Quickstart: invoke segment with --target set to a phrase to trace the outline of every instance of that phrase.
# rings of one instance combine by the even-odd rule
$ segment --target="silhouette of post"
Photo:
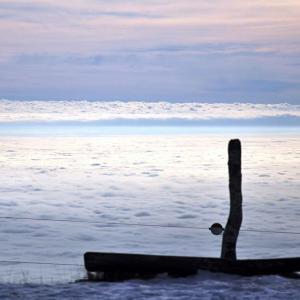
[[[242,220],[242,197],[241,184],[242,180],[241,167],[241,142],[237,139],[229,141],[228,148],[229,189],[230,193],[230,210],[228,219],[223,236],[221,258],[203,257],[170,256],[166,255],[133,254],[121,253],[87,252],[84,255],[84,261],[89,280],[116,281],[122,281],[128,279],[148,279],[158,274],[167,273],[172,276],[185,276],[197,273],[198,270],[208,270],[214,272],[218,272],[243,275],[247,276],[279,274],[293,278],[298,278],[297,274],[300,270],[300,257],[286,258],[262,259],[236,259],[236,244]],[[216,223],[212,225],[219,232],[222,228],[220,224]]]
[[[228,220],[224,231],[222,244],[221,257],[223,259],[232,260],[236,260],[236,245],[240,228],[242,221],[242,195],[241,184],[242,180],[241,167],[241,145],[240,140],[234,139],[229,141],[228,148],[228,159],[229,181],[230,203],[230,210]]]

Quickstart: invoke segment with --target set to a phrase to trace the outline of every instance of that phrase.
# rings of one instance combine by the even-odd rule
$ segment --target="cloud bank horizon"
[[[82,125],[86,124],[95,125],[176,125],[193,125],[197,126],[202,125],[247,125],[300,126],[300,105],[293,105],[286,103],[277,104],[227,103],[200,103],[196,102],[190,103],[152,102],[133,101],[129,102],[113,101],[15,101],[2,99],[0,102],[0,123],[4,124],[39,124],[46,123],[59,124]]]

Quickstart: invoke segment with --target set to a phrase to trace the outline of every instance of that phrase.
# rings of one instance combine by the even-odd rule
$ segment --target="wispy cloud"
[[[112,1],[86,0],[62,1],[40,0],[0,0],[0,29],[1,41],[0,64],[0,96],[10,98],[30,97],[34,99],[48,97],[57,99],[62,97],[73,98],[76,90],[78,97],[99,98],[117,98],[127,100],[132,98],[146,100],[157,98],[192,101],[200,100],[215,101],[247,101],[251,98],[261,102],[283,102],[299,103],[300,87],[295,86],[299,84],[300,72],[298,66],[300,54],[299,20],[300,16],[300,1],[289,0],[237,2],[232,0],[212,1],[162,1],[152,0],[142,1],[116,0]],[[77,87],[70,91],[71,82]]]

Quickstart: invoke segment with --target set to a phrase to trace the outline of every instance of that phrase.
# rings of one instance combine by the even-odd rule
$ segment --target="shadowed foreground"
[[[203,299],[285,299],[294,300],[298,299],[300,286],[300,280],[287,279],[277,276],[251,277],[242,277],[233,275],[215,274],[207,272],[201,272],[197,275],[186,278],[174,279],[163,276],[147,281],[134,280],[116,283],[99,282],[95,283],[88,282],[82,283],[47,285],[39,285],[29,284],[25,285],[5,284],[0,284],[0,298],[4,300],[13,299],[27,299],[34,300],[41,299],[45,300],[68,299],[124,299],[122,300],[137,299],[157,300],[162,299],[194,300]]]

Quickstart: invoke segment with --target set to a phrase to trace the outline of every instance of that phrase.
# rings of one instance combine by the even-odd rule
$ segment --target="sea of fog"
[[[56,124],[30,120],[18,121],[12,111],[13,120],[9,120],[2,114],[0,136],[0,299],[7,299],[242,299],[299,299],[300,281],[276,276],[264,276],[249,278],[202,272],[195,276],[182,279],[170,279],[163,275],[150,281],[135,280],[119,283],[74,283],[85,277],[82,254],[87,251],[118,252],[219,257],[221,248],[222,236],[213,236],[208,229],[212,223],[218,222],[225,226],[229,211],[227,153],[227,144],[230,138],[240,138],[242,143],[243,201],[243,222],[238,242],[237,254],[239,258],[265,258],[299,256],[300,246],[300,235],[274,232],[299,232],[300,202],[300,131],[298,127],[250,126],[173,126],[134,124],[122,126],[89,123],[81,124],[82,120]],[[141,224],[201,227],[197,229],[145,226]],[[45,265],[18,263],[14,261],[67,264],[71,265]],[[74,220],[83,222],[65,222]]]

